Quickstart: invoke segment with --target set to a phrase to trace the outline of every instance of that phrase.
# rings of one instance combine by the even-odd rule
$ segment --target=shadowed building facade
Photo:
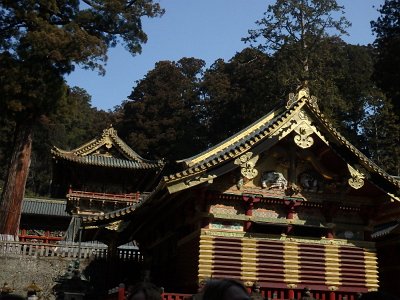
[[[113,240],[120,244],[132,240],[137,241],[144,256],[147,269],[156,283],[170,291],[195,292],[199,281],[209,278],[233,278],[243,281],[249,288],[256,281],[267,298],[297,298],[304,287],[309,287],[319,299],[355,299],[356,293],[376,290],[380,287],[398,293],[398,287],[385,277],[387,264],[380,265],[379,245],[370,237],[375,226],[399,218],[399,181],[382,170],[345,139],[326,119],[318,108],[317,100],[305,89],[291,95],[285,107],[278,108],[223,142],[193,157],[179,161],[182,170],[176,173],[165,175],[147,198],[131,206],[101,215],[84,218],[87,239],[94,235],[106,241]]]

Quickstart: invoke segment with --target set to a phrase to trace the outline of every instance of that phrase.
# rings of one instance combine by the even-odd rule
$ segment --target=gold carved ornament
[[[260,157],[257,155],[253,157],[252,158],[253,153],[252,152],[248,152],[242,155],[234,161],[234,164],[239,165],[241,168],[241,175],[247,179],[251,179],[255,178],[258,174],[258,172],[255,168],[256,163]]]
[[[358,165],[355,165],[353,168],[351,165],[347,164],[349,172],[351,177],[348,180],[349,185],[353,188],[355,189],[359,189],[364,186],[364,179],[369,178],[369,174],[368,173],[365,169]]]
[[[298,134],[294,137],[294,142],[300,147],[304,149],[311,147],[314,143],[314,141],[311,135],[314,132],[311,127],[307,123],[303,122],[297,127],[296,127],[294,131]]]

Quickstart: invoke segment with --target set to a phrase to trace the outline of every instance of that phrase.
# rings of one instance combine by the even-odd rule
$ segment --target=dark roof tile
[[[25,198],[23,202],[22,209],[22,214],[41,215],[67,217],[71,216],[66,212],[66,201],[61,200],[39,199],[29,198]]]

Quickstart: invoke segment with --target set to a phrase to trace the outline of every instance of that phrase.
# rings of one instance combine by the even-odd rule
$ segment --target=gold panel
[[[379,285],[377,258],[377,257],[375,252],[367,250],[364,250],[364,254],[365,272],[365,277],[366,287],[370,290],[374,290],[378,289]]]
[[[250,265],[242,266],[242,271],[245,272],[251,272],[255,273],[254,269],[255,271],[257,266],[256,264],[252,264],[254,265]]]
[[[339,254],[339,247],[336,245],[325,245],[325,281],[326,285],[331,286],[337,286],[341,285],[340,259]]]
[[[241,279],[243,282],[250,281],[257,281],[257,240],[253,239],[242,239],[241,244],[242,248],[241,249]]]
[[[202,234],[200,237],[200,252],[199,256],[198,275],[199,278],[207,278],[212,277],[213,271],[213,264],[214,262],[213,257],[214,241],[214,237],[210,236],[207,236]]]
[[[242,262],[245,262],[247,266],[247,264],[253,264],[257,265],[257,258],[255,257],[242,257]]]
[[[300,269],[299,254],[298,243],[293,242],[289,241],[285,241],[284,244],[284,256],[283,260],[284,264],[284,281],[287,283],[293,284],[301,282],[300,281]]]

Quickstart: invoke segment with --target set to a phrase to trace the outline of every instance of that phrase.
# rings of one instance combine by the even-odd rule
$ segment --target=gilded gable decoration
[[[296,94],[294,93],[290,93],[288,96],[288,100],[286,106],[287,110],[288,109],[295,103],[304,98],[306,99],[313,108],[319,111],[318,105],[317,102],[317,97],[313,96],[310,96],[309,88],[307,87],[302,87],[304,88],[300,88]]]
[[[355,189],[360,189],[364,184],[364,179],[369,178],[369,174],[368,173],[365,169],[358,165],[355,165],[353,168],[351,165],[347,164],[350,174],[351,178],[348,179],[348,182],[351,187]]]
[[[314,143],[314,141],[311,135],[314,132],[312,128],[308,124],[304,123],[303,123],[293,130],[298,134],[294,137],[294,142],[300,147],[304,149],[311,147]]]
[[[189,187],[192,186],[194,186],[198,184],[206,182],[208,183],[212,183],[214,178],[217,176],[215,175],[211,175],[212,174],[208,175],[196,176],[195,177],[185,181],[185,185]]]
[[[258,175],[258,171],[255,169],[255,165],[259,158],[258,154],[257,156],[252,157],[253,153],[251,152],[247,152],[235,160],[235,164],[240,166],[241,168],[241,175],[250,180],[254,178]]]
[[[309,98],[309,89],[306,87],[304,88],[299,89],[297,93],[289,93],[288,100],[286,107],[288,109],[296,102],[303,98]]]

